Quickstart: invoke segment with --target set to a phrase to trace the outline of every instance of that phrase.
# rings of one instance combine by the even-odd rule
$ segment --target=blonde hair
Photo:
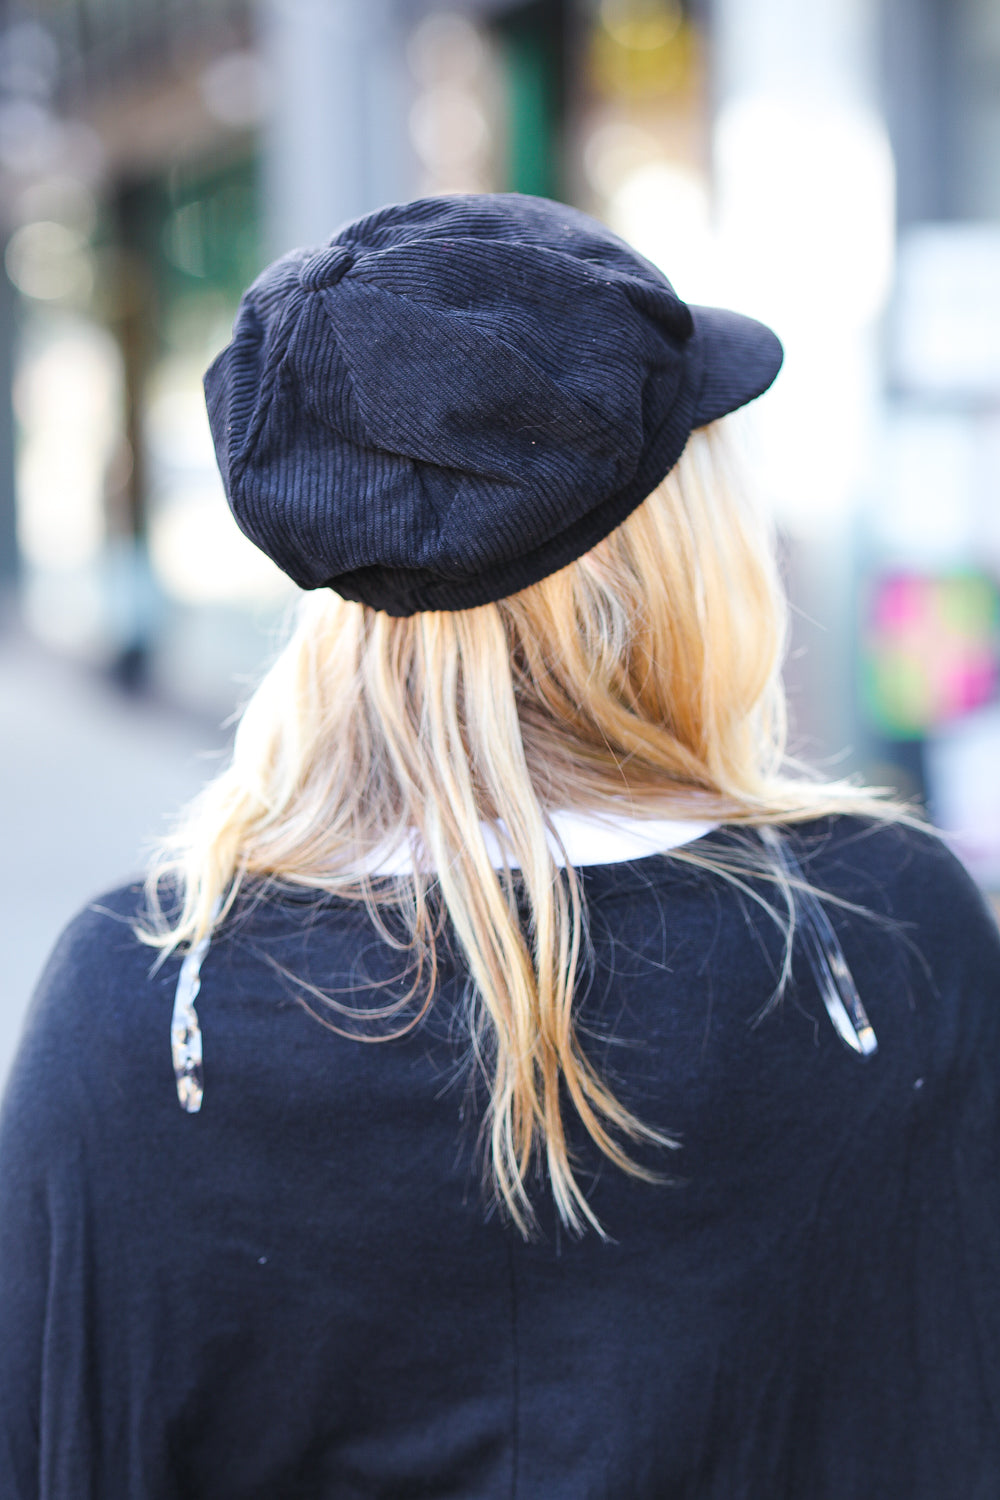
[[[324,591],[304,598],[297,629],[245,708],[228,768],[202,792],[149,875],[151,922],[144,937],[166,950],[196,942],[227,914],[245,884],[273,880],[365,902],[386,938],[385,908],[400,914],[416,978],[400,1001],[376,1013],[409,1029],[434,999],[441,922],[436,890],[469,974],[471,1046],[490,1087],[483,1127],[488,1173],[497,1198],[525,1234],[534,1222],[526,1182],[535,1153],[542,1153],[560,1219],[574,1230],[598,1224],[571,1164],[560,1100],[561,1088],[600,1151],[625,1172],[650,1177],[630,1156],[629,1142],[672,1143],[641,1123],[616,1098],[579,1045],[573,1009],[586,929],[580,886],[571,864],[561,873],[549,844],[552,811],[617,807],[626,814],[771,826],[839,811],[879,811],[879,803],[849,785],[814,782],[785,768],[785,710],[779,674],[787,621],[770,532],[752,501],[725,421],[693,433],[678,465],[617,530],[575,562],[512,597],[474,609],[394,618]],[[411,877],[388,881],[372,874],[382,853],[403,845],[420,851]],[[483,829],[491,830],[509,860],[494,869]],[[352,1008],[326,995],[328,1025]],[[168,914],[158,904],[165,880],[178,902]]]

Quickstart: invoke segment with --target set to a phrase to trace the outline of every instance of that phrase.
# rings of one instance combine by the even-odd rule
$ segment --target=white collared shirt
[[[547,831],[549,847],[557,864],[563,867],[567,860],[575,867],[620,863],[668,851],[699,839],[718,825],[705,821],[636,818],[576,811],[557,811],[549,815],[552,829]],[[412,843],[375,855],[369,873],[384,876],[399,876],[413,873],[416,861],[422,863]],[[483,836],[494,868],[503,868],[504,855],[494,829],[482,824]],[[519,862],[508,852],[508,864],[515,869]]]

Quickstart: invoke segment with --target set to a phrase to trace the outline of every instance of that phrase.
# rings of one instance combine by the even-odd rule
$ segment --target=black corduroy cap
[[[437,197],[388,207],[342,228],[324,248],[293,251],[267,268],[242,298],[232,340],[205,375],[210,424],[229,503],[240,528],[304,589],[325,587],[394,615],[477,606],[520,590],[575,560],[620,524],[676,464],[691,431],[760,396],[781,368],[782,345],[766,326],[734,312],[684,305],[660,271],[597,221],[563,204],[515,194]]]

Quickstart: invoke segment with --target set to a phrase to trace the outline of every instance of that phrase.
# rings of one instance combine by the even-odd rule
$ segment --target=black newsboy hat
[[[522,589],[574,560],[608,534],[651,492],[679,458],[691,431],[756,398],[771,384],[782,362],[781,344],[766,326],[735,313],[683,304],[661,272],[597,221],[560,203],[514,194],[448,196],[389,206],[344,227],[321,249],[292,251],[267,268],[242,297],[231,342],[209,368],[205,381],[211,428],[229,503],[241,529],[304,589],[325,587],[394,615],[479,606]]]

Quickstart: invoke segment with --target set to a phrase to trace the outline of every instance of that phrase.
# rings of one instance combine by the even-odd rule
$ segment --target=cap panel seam
[[[393,254],[410,250],[414,243],[438,245],[445,242],[459,246],[485,246],[525,254],[531,259],[543,258],[557,262],[576,272],[583,268],[602,284],[618,284],[627,279],[654,290],[667,293],[681,307],[689,306],[651,262],[646,262],[659,279],[643,277],[615,266],[605,265],[599,260],[583,254],[575,255],[556,247],[533,242],[524,243],[513,240],[479,238],[475,236],[446,233],[440,236],[424,235],[417,241],[403,241],[381,247],[367,254],[350,246],[355,257],[351,270],[357,273],[352,279],[364,282],[365,263],[378,264]],[[639,259],[639,252],[631,251],[624,241],[619,241],[621,247],[635,259]],[[426,300],[415,291],[412,299],[423,304]]]
[[[235,464],[231,465],[231,484],[235,486],[241,482],[251,459],[255,455],[262,431],[272,411],[280,378],[284,373],[288,358],[288,344],[302,317],[306,305],[304,297],[302,302],[287,311],[275,337],[275,352],[280,351],[276,360],[272,359],[274,366],[269,388],[265,400],[260,403],[249,426],[241,455]]]
[[[571,400],[579,404],[583,411],[598,422],[603,430],[613,433],[616,426],[601,407],[594,405],[588,397],[575,391],[566,394],[545,370],[536,370],[516,346],[475,322],[476,333],[496,348],[529,368],[536,377],[558,392],[564,401]],[[434,306],[423,300],[366,282],[361,277],[352,277],[352,284],[396,301],[415,302],[422,308]],[[324,309],[336,334],[335,312],[324,298]],[[345,367],[350,370],[350,354],[342,347],[341,358]],[[690,341],[684,340],[677,351],[679,359],[683,360],[685,351]],[[627,295],[619,288],[615,289],[628,301]],[[357,388],[352,380],[352,387],[357,400]],[[330,288],[331,295],[335,296],[337,288]],[[448,316],[447,310],[441,309],[443,315]],[[455,467],[448,465],[437,465],[444,468]],[[434,462],[420,459],[419,462]],[[458,312],[452,316],[461,317]],[[388,453],[394,450],[382,449]],[[503,478],[512,477],[504,474]]]

